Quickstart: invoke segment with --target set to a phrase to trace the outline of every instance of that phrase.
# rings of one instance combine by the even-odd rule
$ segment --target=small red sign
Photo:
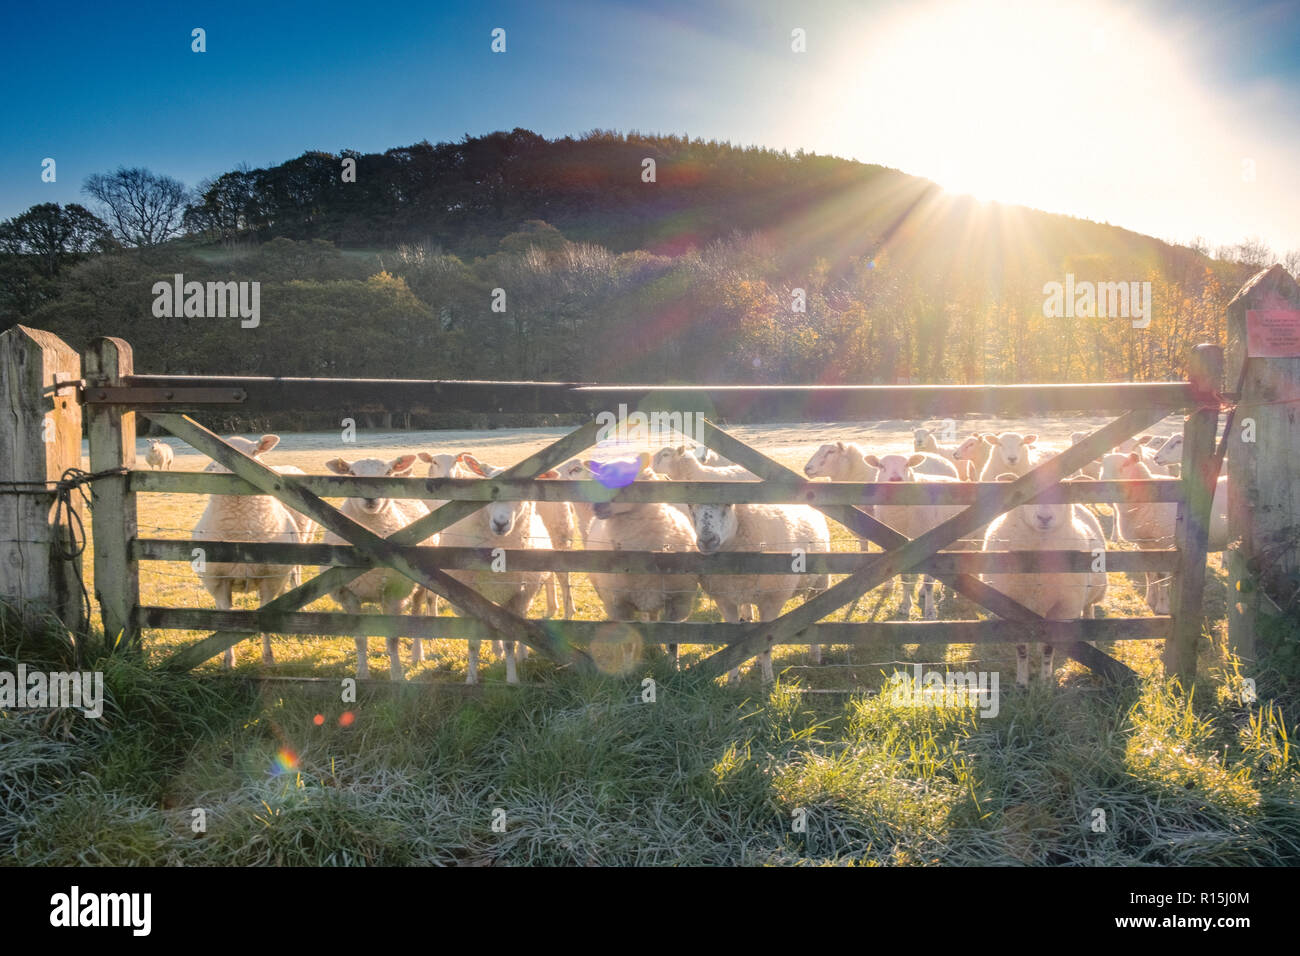
[[[1276,309],[1247,310],[1246,320],[1247,328],[1247,356],[1253,358],[1277,358],[1300,357],[1300,310]]]

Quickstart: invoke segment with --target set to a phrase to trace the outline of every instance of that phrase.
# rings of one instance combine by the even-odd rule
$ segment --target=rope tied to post
[[[69,467],[63,472],[58,481],[0,481],[0,494],[17,495],[40,495],[54,493],[54,525],[60,530],[66,525],[66,534],[62,530],[57,533],[54,554],[59,560],[73,562],[84,553],[87,542],[83,519],[75,506],[73,494],[80,494],[83,503],[88,509],[93,508],[93,499],[86,486],[102,478],[128,476],[131,471],[122,467],[107,469],[92,473],[78,467]],[[89,594],[82,576],[78,574],[76,578],[81,592],[84,621],[89,625],[92,609]]]

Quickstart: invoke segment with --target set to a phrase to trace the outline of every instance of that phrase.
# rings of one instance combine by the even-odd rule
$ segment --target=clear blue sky
[[[1030,3],[872,2],[744,2],[371,4],[322,1],[309,4],[10,4],[0,45],[5,94],[0,111],[0,218],[40,201],[86,201],[79,189],[87,174],[140,164],[193,184],[245,162],[256,167],[289,159],[309,149],[371,151],[521,126],[551,137],[600,128],[666,132],[842,155],[929,176],[949,188],[1103,220],[1179,241],[1201,233],[1217,244],[1259,234],[1279,251],[1300,247],[1300,4],[1271,2]],[[507,53],[490,52],[492,28],[507,29]],[[207,30],[207,53],[191,53],[190,30]],[[41,183],[40,162],[57,159],[58,182]],[[807,32],[807,53],[790,50],[795,26]]]

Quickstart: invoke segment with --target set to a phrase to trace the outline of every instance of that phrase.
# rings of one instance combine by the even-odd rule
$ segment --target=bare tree
[[[1244,240],[1235,247],[1235,257],[1237,261],[1258,268],[1265,268],[1274,262],[1274,254],[1268,245],[1261,239],[1257,237],[1251,237]]]
[[[121,167],[109,174],[94,174],[87,178],[82,190],[105,206],[109,221],[117,238],[125,244],[147,248],[160,244],[178,233],[189,194],[183,183],[140,167]]]
[[[1300,248],[1288,252],[1283,259],[1283,263],[1288,273],[1294,277],[1300,276]]]

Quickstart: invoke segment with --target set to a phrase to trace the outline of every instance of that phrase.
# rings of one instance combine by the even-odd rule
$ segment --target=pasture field
[[[627,672],[581,677],[532,658],[521,667],[521,686],[505,686],[500,663],[486,668],[481,688],[463,689],[465,644],[437,640],[403,687],[377,681],[361,688],[356,703],[341,703],[337,684],[247,681],[242,676],[341,678],[355,673],[352,639],[288,637],[275,641],[276,665],[263,669],[253,642],[244,642],[234,679],[219,673],[214,659],[188,675],[162,675],[148,667],[199,633],[146,633],[144,662],[85,649],[107,680],[105,716],[96,722],[73,712],[11,712],[0,723],[0,858],[21,864],[304,865],[750,864],[843,865],[1263,865],[1300,863],[1300,758],[1289,742],[1290,715],[1270,699],[1267,675],[1259,675],[1260,700],[1242,705],[1240,672],[1222,650],[1216,622],[1192,696],[1179,695],[1159,677],[1158,641],[1106,646],[1145,676],[1133,688],[1102,687],[1078,664],[1057,669],[1057,686],[1014,689],[1011,648],[985,647],[972,667],[1007,674],[995,717],[962,706],[916,707],[871,692],[896,665],[926,659],[916,646],[832,649],[822,667],[809,666],[805,648],[776,649],[777,684],[764,689],[753,672],[733,688],[670,669],[663,654],[652,648]],[[325,435],[287,435],[266,460],[320,472],[327,457],[467,450],[504,465],[558,437],[559,429],[510,432],[362,435],[349,447]],[[733,430],[784,463],[799,468],[822,440],[857,440],[885,452],[910,448],[910,426],[879,433],[828,425]],[[0,670],[19,660],[53,669],[70,668],[69,645],[57,634],[24,634],[0,617]],[[142,564],[142,602],[213,606],[187,565]],[[204,503],[201,496],[142,495],[140,534],[186,537]],[[1114,616],[1148,613],[1126,575],[1112,574],[1105,610]],[[880,589],[866,595],[854,619],[885,619],[897,608],[897,591]],[[1207,584],[1207,617],[1221,622],[1224,578],[1214,565]],[[594,594],[584,580],[575,589],[579,618],[603,616]],[[1062,446],[1082,421],[1060,421],[1040,430],[1049,446]],[[206,460],[179,447],[176,468],[197,471]],[[944,619],[975,616],[961,600],[939,606]],[[970,647],[952,646],[935,662],[970,660]],[[717,620],[716,610],[702,597],[693,619]],[[832,523],[836,550],[857,545]],[[656,680],[655,702],[643,700],[642,679]],[[193,832],[194,810],[204,810],[206,830]],[[386,673],[377,640],[371,665]]]

